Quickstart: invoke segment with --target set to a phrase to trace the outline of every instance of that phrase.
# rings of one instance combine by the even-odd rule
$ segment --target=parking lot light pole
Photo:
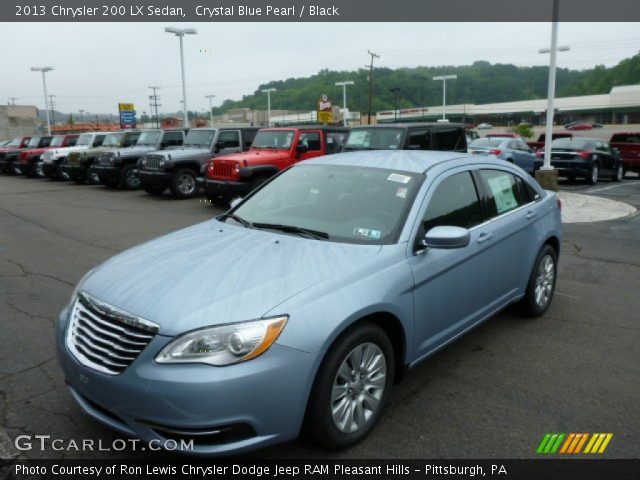
[[[453,74],[454,75],[448,75],[434,76],[433,79],[435,81],[442,81],[443,83],[443,106],[442,119],[446,121],[446,81],[449,79],[454,80],[452,79],[457,79],[457,75]]]
[[[197,30],[192,28],[181,29],[172,27],[166,27],[165,32],[173,34],[179,37],[180,43],[180,51],[181,71],[182,79],[183,101],[183,122],[186,129],[189,125],[187,110],[186,94],[185,71],[184,63],[183,40],[183,36],[191,34],[197,34]]]
[[[267,127],[271,126],[271,106],[270,95],[271,93],[276,91],[276,89],[274,88],[270,88],[268,89],[264,89],[260,90],[264,93],[267,93],[267,102],[268,112]]]
[[[348,120],[349,116],[347,104],[347,100],[346,87],[349,85],[353,85],[355,81],[344,81],[340,82],[336,82],[335,85],[343,87],[343,126],[348,126]]]
[[[48,66],[44,67],[31,67],[31,71],[37,71],[42,72],[43,86],[44,91],[45,107],[46,116],[47,122],[48,134],[51,135],[51,123],[48,105],[48,98],[46,84],[46,80],[45,76],[46,72],[53,70],[55,68]]]
[[[206,96],[204,97],[209,99],[210,109],[209,107],[210,126],[211,127],[213,126],[213,122],[212,103],[212,99],[217,96],[215,95],[212,94],[208,95],[204,95]]]

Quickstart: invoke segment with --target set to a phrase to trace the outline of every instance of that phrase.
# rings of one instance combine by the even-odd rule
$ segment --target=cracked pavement
[[[542,436],[549,431],[614,432],[606,456],[612,458],[639,458],[640,379],[640,214],[618,220],[566,225],[556,296],[547,316],[534,320],[520,318],[509,308],[418,366],[395,388],[389,407],[372,435],[349,451],[335,453],[320,450],[302,440],[256,452],[260,458],[506,458],[531,458]],[[17,435],[47,435],[68,440],[93,439],[108,444],[119,436],[82,413],[69,394],[55,357],[53,330],[58,313],[68,301],[75,284],[89,270],[117,252],[157,236],[203,221],[220,211],[196,199],[184,201],[152,197],[141,192],[123,192],[100,187],[0,176],[0,459],[19,454],[11,444]],[[165,458],[167,454],[146,452],[96,452],[54,451],[50,448],[21,453],[28,458],[154,458]],[[595,193],[601,196],[627,202],[640,208],[640,183],[636,178]],[[561,189],[583,194],[610,185],[607,181],[595,187],[561,182]]]

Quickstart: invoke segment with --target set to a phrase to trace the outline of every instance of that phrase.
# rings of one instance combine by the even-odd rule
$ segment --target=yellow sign
[[[130,103],[119,103],[119,111],[128,111],[132,112],[135,111],[134,104]]]
[[[333,124],[333,119],[332,104],[326,95],[322,95],[321,99],[317,102],[317,115],[318,123],[323,124]]]

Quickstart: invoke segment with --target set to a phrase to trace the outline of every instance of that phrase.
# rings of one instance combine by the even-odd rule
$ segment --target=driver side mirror
[[[309,149],[307,145],[303,144],[298,144],[296,148],[296,151],[299,153],[306,153],[308,150]]]
[[[470,233],[468,229],[455,226],[438,226],[431,228],[419,242],[419,246],[423,248],[450,249],[463,248],[469,245],[470,241]]]

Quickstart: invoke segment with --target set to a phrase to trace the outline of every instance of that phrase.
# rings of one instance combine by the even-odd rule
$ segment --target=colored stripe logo
[[[603,454],[613,436],[613,433],[571,433],[567,434],[563,433],[547,433],[543,438],[538,447],[535,453],[542,454],[577,454],[581,453],[590,454]]]

